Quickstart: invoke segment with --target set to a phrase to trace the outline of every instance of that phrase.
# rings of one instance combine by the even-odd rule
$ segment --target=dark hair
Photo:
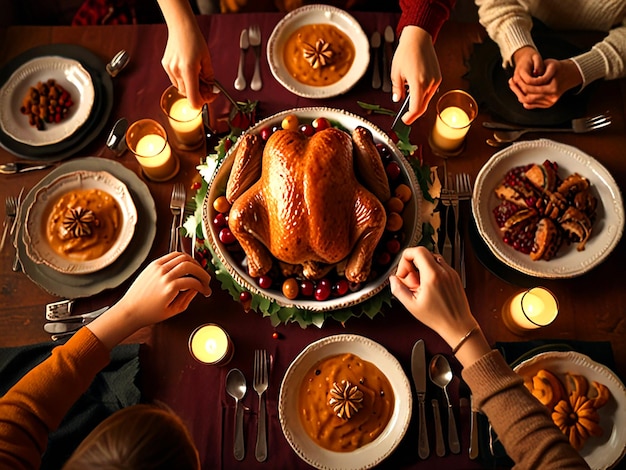
[[[163,406],[140,404],[123,409],[115,413],[98,425],[82,442],[63,467],[64,470],[82,470],[86,468],[93,468],[113,470],[131,469],[135,470],[146,469],[185,469],[196,470],[200,468],[199,456],[192,439],[186,427],[178,416]]]

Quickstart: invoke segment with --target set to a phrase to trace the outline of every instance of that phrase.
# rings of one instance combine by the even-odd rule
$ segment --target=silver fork
[[[259,25],[254,25],[250,27],[248,34],[250,46],[251,46],[254,52],[255,56],[255,67],[253,77],[250,86],[251,90],[257,91],[262,88],[262,82],[260,72],[261,39],[261,33]]]
[[[17,212],[17,208],[18,202],[17,197],[13,196],[7,196],[5,200],[5,216],[3,234],[0,243],[0,251],[2,251],[5,243],[6,237],[10,230],[13,225]]]
[[[455,205],[451,202],[456,199],[456,193],[449,188],[448,179],[447,166],[444,160],[443,170],[444,168],[444,175],[443,186],[441,192],[440,199],[445,208],[442,227],[443,226],[445,233],[442,255],[445,261],[451,266],[453,265],[452,250],[452,243],[449,236],[448,211],[451,206],[454,214],[456,212]]]
[[[267,350],[255,350],[254,361],[254,379],[253,386],[259,397],[258,427],[255,454],[257,461],[262,462],[267,459],[267,445],[266,422],[266,407],[264,393],[267,389],[269,380]]]
[[[472,185],[470,175],[466,173],[456,174],[456,188],[459,200],[471,199],[472,193]],[[466,287],[465,258],[465,251],[464,244],[461,240],[457,224],[457,230],[456,235],[458,238],[458,244],[460,257],[459,266],[459,273],[463,286]]]
[[[175,183],[172,190],[170,202],[170,209],[173,216],[170,234],[169,252],[177,251],[179,248],[179,233],[178,228],[182,223],[183,213],[186,201],[186,191],[184,185],[181,183]]]
[[[574,119],[571,122],[571,127],[565,128],[551,128],[547,127],[537,128],[526,128],[506,124],[486,122],[482,124],[486,127],[498,129],[494,131],[494,139],[499,142],[513,142],[523,135],[529,132],[563,132],[584,133],[603,128],[611,124],[611,116],[608,114],[601,114],[596,116]]]

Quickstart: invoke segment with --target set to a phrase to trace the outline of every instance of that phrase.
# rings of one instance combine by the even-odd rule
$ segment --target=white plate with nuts
[[[58,143],[71,136],[87,122],[93,108],[95,93],[91,75],[78,61],[60,56],[44,56],[29,61],[17,68],[0,90],[0,126],[5,133],[17,141],[30,146],[43,146]]]

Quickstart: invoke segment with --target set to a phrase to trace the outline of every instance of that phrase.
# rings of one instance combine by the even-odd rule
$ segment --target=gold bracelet
[[[479,327],[480,326],[476,325],[468,331],[459,342],[452,350],[452,354],[455,355],[461,347],[468,339],[472,334],[478,331]]]

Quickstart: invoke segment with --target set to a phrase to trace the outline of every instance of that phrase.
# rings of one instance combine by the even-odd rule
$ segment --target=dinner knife
[[[407,90],[405,99],[400,108],[394,119],[392,124],[391,129],[395,130],[397,126],[401,125],[407,127],[401,119],[402,115],[404,115],[408,110],[410,103],[410,96]]]
[[[392,92],[392,84],[390,74],[390,65],[392,60],[393,52],[393,45],[395,38],[395,34],[392,26],[388,25],[383,32],[384,36],[385,44],[383,48],[383,64],[382,91],[387,92]]]
[[[411,368],[413,379],[417,393],[419,410],[419,426],[418,449],[418,454],[421,459],[426,459],[429,455],[429,447],[426,423],[425,411],[426,379],[426,362],[424,341],[420,339],[415,344],[412,350],[411,361]]]

